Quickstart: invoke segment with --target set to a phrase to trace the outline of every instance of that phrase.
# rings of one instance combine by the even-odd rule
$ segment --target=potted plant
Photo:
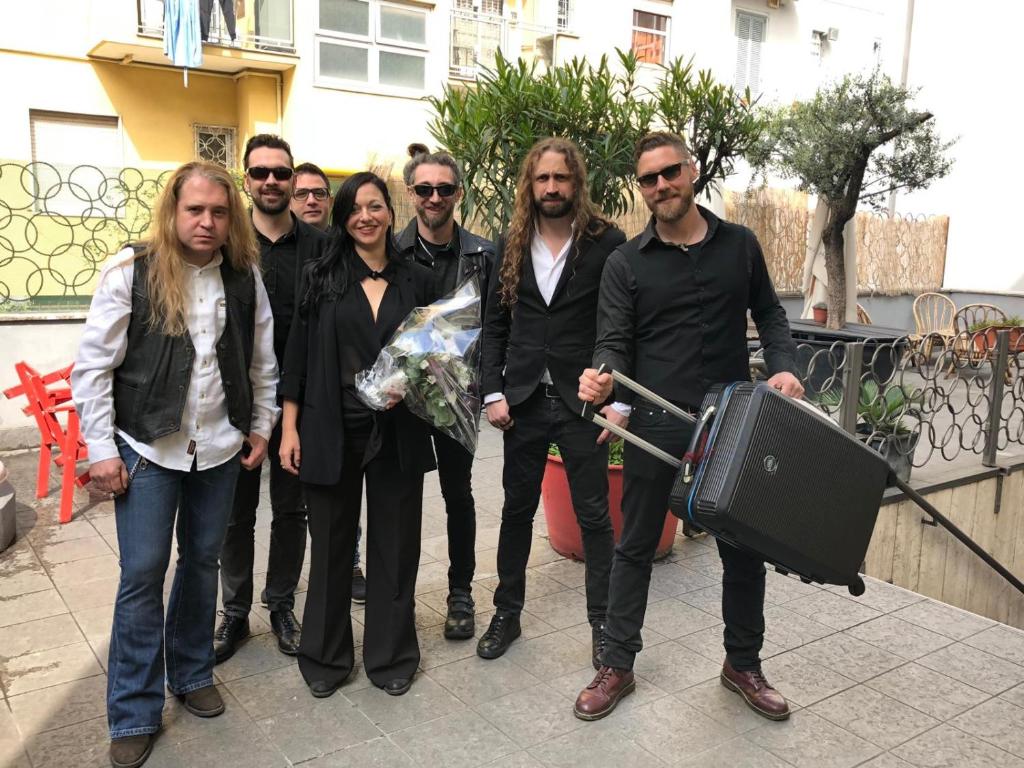
[[[812,308],[812,315],[814,322],[825,324],[827,323],[828,314],[827,305],[825,302],[816,302]]]
[[[555,551],[564,556],[579,561],[584,560],[581,534],[572,503],[566,471],[557,446],[552,443],[549,448],[545,473],[542,484],[542,497],[550,544]],[[620,539],[623,519],[621,509],[623,475],[622,470],[623,451],[624,445],[620,440],[609,444],[609,476],[608,505],[616,544]],[[664,558],[672,551],[678,519],[666,510],[666,519],[655,555],[656,559]]]
[[[981,320],[969,326],[968,331],[972,336],[975,349],[980,352],[995,350],[998,330],[1009,330],[1009,352],[1016,352],[1024,351],[1024,319],[1016,315],[1012,315],[1003,320]]]

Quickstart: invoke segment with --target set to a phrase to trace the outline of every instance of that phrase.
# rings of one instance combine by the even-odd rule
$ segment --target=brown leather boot
[[[634,675],[632,671],[605,666],[601,666],[592,682],[579,694],[574,706],[574,713],[577,718],[589,721],[600,719],[611,713],[622,698],[633,692],[635,688]]]
[[[112,768],[137,768],[145,763],[150,756],[155,738],[155,734],[144,734],[110,740],[109,758]]]
[[[768,683],[760,670],[741,672],[735,671],[726,659],[723,665],[720,679],[723,686],[740,694],[744,699],[749,707],[759,714],[769,719],[778,721],[787,719],[790,714],[790,709],[784,697]]]
[[[215,686],[210,686],[200,688],[179,696],[186,709],[194,715],[205,718],[214,717],[223,713],[225,708],[223,700]]]

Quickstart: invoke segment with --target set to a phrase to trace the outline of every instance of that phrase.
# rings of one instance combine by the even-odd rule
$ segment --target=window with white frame
[[[319,0],[318,27],[316,38],[316,71],[318,84],[413,92],[425,90],[427,59],[427,10],[421,7],[382,0]]]
[[[760,76],[761,50],[765,37],[767,17],[737,10],[735,31],[737,46],[736,68],[734,84],[737,90],[742,91],[749,86],[752,95],[756,96],[761,92]]]
[[[669,21],[669,16],[637,10],[633,10],[633,20],[631,49],[641,63],[665,64],[668,47]]]
[[[118,117],[102,116],[35,110],[30,110],[29,116],[36,203],[36,209],[41,212],[71,216],[97,217],[114,216],[124,199],[123,189],[117,180],[123,169],[124,161],[122,138]]]
[[[557,18],[556,25],[558,30],[567,30],[571,28],[573,20],[573,4],[572,0],[558,0],[557,11]]]

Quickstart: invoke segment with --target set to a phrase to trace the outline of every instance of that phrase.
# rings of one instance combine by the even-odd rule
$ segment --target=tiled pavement
[[[428,476],[418,597],[422,669],[408,695],[395,699],[370,686],[360,668],[334,698],[318,701],[309,695],[291,659],[276,651],[263,608],[254,609],[252,639],[215,672],[228,709],[219,719],[198,720],[170,699],[150,767],[189,766],[431,767],[646,766],[801,767],[1024,766],[1024,633],[872,580],[863,598],[770,573],[767,592],[765,674],[791,701],[796,711],[787,723],[771,723],[754,715],[716,681],[721,660],[720,565],[711,541],[677,539],[674,553],[654,570],[636,693],[605,720],[586,724],[571,716],[572,699],[589,680],[589,629],[584,623],[583,566],[557,557],[544,538],[543,514],[537,520],[522,637],[499,661],[477,659],[473,642],[447,642],[441,637],[446,581],[445,518],[435,476]],[[117,572],[116,542],[111,503],[91,503],[83,493],[73,523],[56,525],[56,494],[37,503],[32,497],[35,454],[4,456],[19,493],[20,541],[0,558],[0,767],[106,766],[107,734],[104,713],[105,663]],[[485,429],[477,462],[475,485],[478,504],[478,635],[489,621],[500,507],[500,437]],[[269,516],[260,514],[256,563],[266,563]]]

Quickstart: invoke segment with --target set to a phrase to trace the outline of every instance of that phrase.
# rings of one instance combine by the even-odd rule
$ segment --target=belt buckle
[[[560,397],[558,393],[553,384],[543,384],[544,390],[544,397],[551,399],[557,399]]]

